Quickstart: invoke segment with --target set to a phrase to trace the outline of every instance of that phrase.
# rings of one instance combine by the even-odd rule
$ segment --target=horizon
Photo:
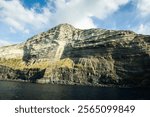
[[[66,23],[71,25],[77,28],[83,29],[96,28],[112,30],[130,30],[136,33],[141,34],[150,35],[150,8],[149,10],[150,5],[150,1],[146,0],[106,0],[97,1],[87,0],[32,0],[4,0],[0,2],[0,46],[24,42],[29,38],[39,33],[44,32],[60,24]]]

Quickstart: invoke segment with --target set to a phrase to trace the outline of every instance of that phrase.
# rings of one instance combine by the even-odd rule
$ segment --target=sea
[[[40,84],[25,82],[20,82],[4,81],[0,81],[0,100],[150,100],[150,88],[129,88],[103,87],[84,86],[72,85],[68,85],[48,84]]]

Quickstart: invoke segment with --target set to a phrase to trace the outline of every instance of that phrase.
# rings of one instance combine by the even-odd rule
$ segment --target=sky
[[[139,34],[143,34],[150,35],[150,0],[0,0],[0,46],[5,45],[24,42],[29,38],[41,32],[46,31],[55,26],[59,24],[66,23],[70,24],[77,28],[85,29],[94,28],[110,29],[117,30],[131,30]]]

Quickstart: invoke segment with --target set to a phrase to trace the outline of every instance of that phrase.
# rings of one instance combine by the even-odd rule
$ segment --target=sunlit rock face
[[[55,61],[60,59],[63,53],[64,49],[67,43],[68,44],[72,39],[74,30],[76,29],[70,25],[66,24],[62,24],[62,25],[57,26],[46,32],[44,32],[29,39],[27,41],[25,44],[24,49],[24,60],[27,61],[47,59],[50,60]]]
[[[21,60],[24,54],[23,47],[24,49],[24,43],[20,44],[16,44],[8,46],[0,47],[0,58],[3,59],[3,58],[6,59],[10,59],[15,58],[13,59],[18,58],[19,59],[20,58]]]
[[[92,85],[99,85],[103,84],[107,85],[111,84],[116,85],[145,86],[149,86],[150,80],[150,36],[142,35],[137,34],[131,31],[126,31],[122,30],[116,31],[117,30],[94,29],[90,29],[84,30],[78,29],[68,24],[61,24],[47,31],[37,35],[29,39],[24,43],[19,45],[11,46],[0,48],[1,53],[0,58],[5,58],[9,59],[13,58],[21,58],[23,65],[18,68],[24,69],[25,68],[31,70],[31,68],[38,69],[39,74],[41,69],[42,73],[41,77],[36,79],[36,77],[33,79],[37,82],[44,83],[79,84]],[[36,76],[36,70],[34,70],[34,76]],[[3,64],[5,66],[4,61]]]

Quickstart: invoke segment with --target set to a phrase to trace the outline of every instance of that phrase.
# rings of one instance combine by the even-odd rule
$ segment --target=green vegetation
[[[6,66],[10,67],[14,69],[22,69],[26,66],[25,65],[21,59],[10,59],[0,58],[0,65]]]
[[[73,68],[74,64],[74,62],[70,59],[68,58],[57,61],[51,62],[47,60],[40,61],[34,62],[36,63],[25,64],[25,62],[21,59],[4,59],[0,58],[0,65],[6,66],[14,69],[19,69],[21,70],[26,68],[30,69],[31,68],[37,68],[44,69],[49,67],[50,68],[61,68],[65,67],[69,68]]]
[[[59,61],[57,61],[53,64],[57,65],[55,66],[59,68],[59,67],[64,68],[65,67],[69,68],[73,68],[74,64],[74,63],[71,59],[67,58],[65,59],[63,59]]]

